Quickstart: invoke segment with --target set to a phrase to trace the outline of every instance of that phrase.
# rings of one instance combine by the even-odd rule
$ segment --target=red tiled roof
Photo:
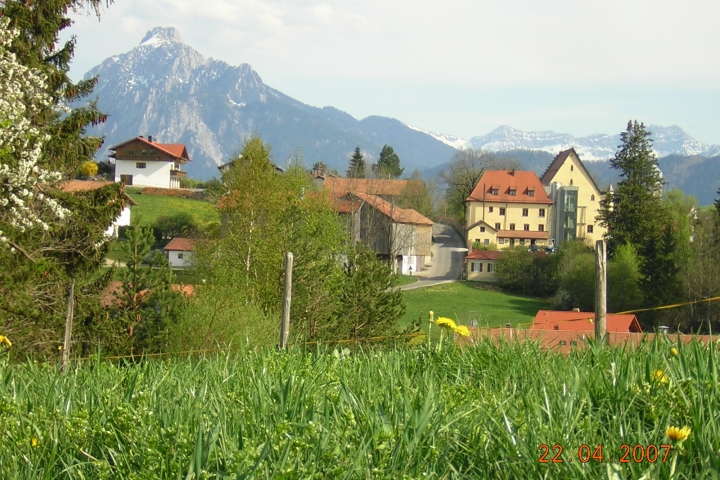
[[[549,205],[553,203],[546,193],[542,184],[535,173],[531,171],[511,170],[488,170],[483,175],[475,188],[467,199],[467,201],[503,202],[514,203],[545,204]],[[498,195],[492,195],[492,189],[498,189]],[[528,191],[533,191],[533,196],[528,195]],[[510,194],[511,189],[515,191],[515,195]]]
[[[534,319],[533,329],[538,330],[555,330],[556,325],[558,330],[568,330],[594,332],[594,323],[595,313],[589,312],[557,311],[539,310]],[[642,330],[635,315],[631,314],[616,314],[608,313],[606,317],[606,330],[613,333],[620,332],[632,332],[641,333]]]
[[[107,308],[119,303],[119,297],[123,295],[124,291],[122,282],[118,281],[111,281],[105,289],[100,293],[100,302],[103,307]],[[171,287],[173,291],[180,292],[184,294],[188,297],[192,296],[195,292],[195,286],[188,284],[173,284]],[[144,290],[139,293],[141,299],[148,290]]]
[[[536,231],[514,230],[498,230],[496,236],[499,238],[508,238],[531,239],[549,239],[549,232],[545,231]]]
[[[59,189],[65,192],[70,193],[96,190],[112,184],[115,182],[107,181],[69,180],[63,182],[59,185]],[[133,206],[138,205],[128,195],[123,192],[126,202]]]
[[[429,219],[413,209],[404,209],[393,205],[387,201],[375,195],[364,194],[357,192],[353,194],[375,208],[390,218],[397,223],[401,223],[423,225],[428,225],[432,226],[433,222]]]
[[[111,147],[108,150],[116,151],[121,147],[132,141],[139,141],[149,146],[163,151],[172,156],[177,160],[191,161],[188,155],[186,147],[184,144],[164,144],[151,142],[144,138],[139,136]],[[111,153],[110,157],[115,158],[115,153]]]
[[[194,251],[197,243],[197,239],[192,239],[180,237],[174,237],[164,248],[165,251]]]
[[[420,182],[417,180],[375,179],[342,178],[332,177],[327,177],[323,182],[323,189],[327,190],[335,198],[341,197],[349,193],[359,193],[375,195],[390,195],[395,196],[400,195],[407,185],[413,182]]]
[[[498,251],[490,251],[477,249],[473,249],[472,252],[465,257],[466,259],[475,260],[488,260],[492,261],[497,260],[502,256],[502,252]]]

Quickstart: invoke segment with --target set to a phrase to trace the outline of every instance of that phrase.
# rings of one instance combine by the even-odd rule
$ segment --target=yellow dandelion
[[[677,348],[673,347],[670,350],[670,354],[673,356],[678,356],[678,352]]]
[[[58,346],[58,351],[62,351],[63,350],[63,346],[61,345]]]
[[[448,328],[448,329],[455,330],[457,327],[456,323],[451,319],[446,317],[439,317],[436,322],[437,325],[440,326]]]
[[[687,426],[680,428],[672,426],[667,428],[666,434],[672,441],[681,442],[687,439],[691,432],[691,428]]]
[[[467,326],[461,325],[459,326],[458,326],[454,329],[455,333],[456,333],[463,337],[470,337],[471,333],[468,328]]]
[[[658,369],[652,371],[651,376],[651,380],[656,383],[659,384],[663,384],[668,382],[668,378],[666,374],[662,370]]]
[[[0,344],[3,344],[7,346],[8,348],[12,346],[12,344],[8,338],[4,336],[0,335]]]
[[[34,436],[31,440],[31,443],[32,447],[37,447],[39,442],[37,438],[35,437]]]

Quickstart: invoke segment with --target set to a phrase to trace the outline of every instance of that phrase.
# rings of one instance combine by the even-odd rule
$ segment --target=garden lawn
[[[405,315],[401,318],[400,323],[403,327],[419,317],[424,320],[428,320],[428,312],[433,311],[436,319],[441,316],[450,318],[462,325],[469,325],[473,319],[479,327],[498,327],[510,322],[514,327],[531,323],[538,310],[552,308],[551,303],[547,300],[511,295],[500,292],[480,289],[475,282],[456,282],[405,291],[404,296],[407,307]],[[424,321],[423,327],[427,326]]]
[[[160,216],[168,216],[180,213],[189,213],[193,215],[198,223],[205,224],[219,222],[219,216],[213,203],[206,201],[176,197],[149,195],[144,195],[139,193],[139,189],[134,189],[128,188],[127,193],[138,205],[133,207],[131,215],[135,218],[139,216],[141,226],[152,226]]]

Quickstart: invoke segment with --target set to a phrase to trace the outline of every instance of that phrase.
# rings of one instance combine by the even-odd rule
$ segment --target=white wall
[[[131,221],[131,208],[128,204],[122,211],[119,217],[108,228],[105,233],[106,235],[114,237],[118,237],[118,228],[121,226],[129,226]]]
[[[147,186],[165,188],[171,188],[171,170],[174,163],[170,161],[157,161],[149,160],[115,160],[115,182],[121,182],[121,175],[133,175],[133,186]],[[141,169],[136,168],[136,163],[145,163],[147,168]]]
[[[193,252],[183,251],[167,251],[169,265],[173,268],[182,268],[190,266],[192,259]],[[179,258],[180,255],[184,258]]]

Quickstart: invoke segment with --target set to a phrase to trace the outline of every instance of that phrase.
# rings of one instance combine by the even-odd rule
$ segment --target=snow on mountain
[[[437,133],[428,131],[406,124],[407,127],[418,132],[420,132],[430,136],[442,142],[443,143],[456,149],[462,149],[466,147],[467,141],[461,138],[450,135]]]
[[[507,126],[501,126],[486,135],[473,137],[468,141],[466,146],[495,152],[519,149],[539,150],[554,154],[573,147],[584,161],[603,160],[613,157],[621,143],[620,135],[596,134],[584,137],[575,137],[570,134],[560,134],[549,131],[531,132],[526,132]],[[678,126],[663,127],[651,125],[646,128],[652,133],[653,147],[658,157],[662,157],[672,154],[713,156],[720,153],[720,146],[702,144],[688,135]]]

